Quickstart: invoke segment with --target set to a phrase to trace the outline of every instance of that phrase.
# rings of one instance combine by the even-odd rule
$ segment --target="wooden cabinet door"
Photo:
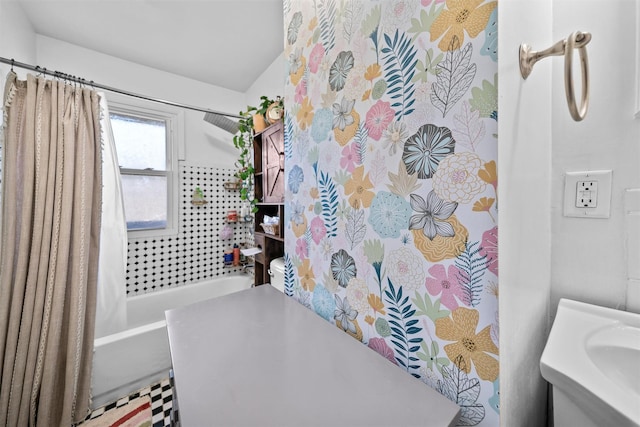
[[[263,174],[263,194],[265,203],[280,203],[284,202],[284,136],[282,120],[270,127],[262,133],[262,148],[263,162],[262,166]]]

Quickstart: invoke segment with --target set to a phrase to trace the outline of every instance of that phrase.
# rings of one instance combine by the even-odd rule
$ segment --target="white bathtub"
[[[127,298],[127,330],[99,338],[94,341],[93,371],[92,380],[92,408],[97,408],[114,401],[146,386],[168,377],[171,363],[164,312],[166,310],[250,288],[254,277],[247,275],[235,275]]]

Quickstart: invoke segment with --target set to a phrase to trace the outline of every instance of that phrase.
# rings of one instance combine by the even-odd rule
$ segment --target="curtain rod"
[[[201,112],[214,114],[216,115],[234,118],[241,118],[241,115],[226,113],[210,109],[199,107],[146,96],[100,84],[90,81],[58,71],[51,71],[41,67],[31,65],[2,57],[0,57],[0,62],[8,64],[12,67],[17,67],[52,76],[73,82],[89,85],[95,88],[100,89],[150,101]]]

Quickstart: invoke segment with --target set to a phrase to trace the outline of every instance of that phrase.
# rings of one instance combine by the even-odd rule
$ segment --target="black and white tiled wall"
[[[251,225],[246,223],[229,223],[235,233],[232,239],[221,241],[219,235],[224,226],[228,224],[226,218],[228,210],[241,211],[242,202],[238,191],[224,189],[224,183],[232,180],[235,170],[185,165],[179,167],[179,211],[177,235],[129,239],[126,283],[127,295],[131,296],[189,284],[237,272],[238,268],[224,266],[223,257],[225,250],[235,244],[253,240],[251,233]],[[195,206],[191,204],[192,193],[197,186],[201,189],[208,203],[203,206]]]

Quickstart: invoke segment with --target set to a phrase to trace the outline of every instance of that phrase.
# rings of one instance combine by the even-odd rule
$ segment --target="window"
[[[110,94],[109,99],[110,119],[120,168],[126,221],[130,236],[137,237],[156,235],[174,234],[176,230],[177,210],[177,159],[178,147],[181,142],[182,113],[171,108],[145,101],[117,97],[118,101]]]

